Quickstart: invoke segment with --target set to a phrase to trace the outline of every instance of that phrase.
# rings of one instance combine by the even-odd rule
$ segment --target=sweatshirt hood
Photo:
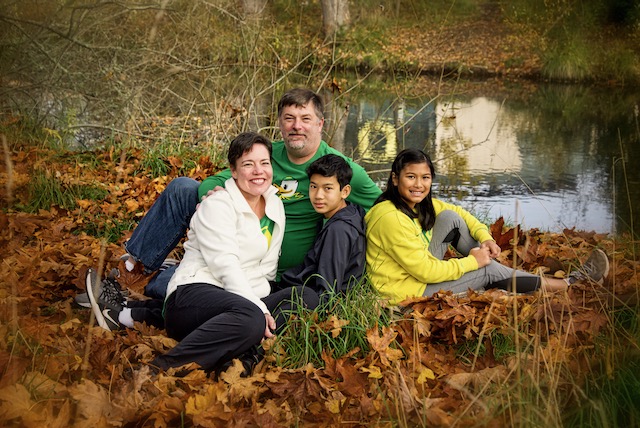
[[[365,227],[363,218],[365,214],[364,209],[358,205],[350,203],[351,202],[347,201],[347,206],[339,211],[326,222],[325,227],[330,223],[340,221],[344,222],[348,224],[357,230],[360,234],[365,235]]]

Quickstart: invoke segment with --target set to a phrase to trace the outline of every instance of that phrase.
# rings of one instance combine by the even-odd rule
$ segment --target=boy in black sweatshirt
[[[346,201],[351,191],[350,181],[352,176],[352,170],[342,157],[332,154],[328,154],[314,161],[306,170],[310,179],[309,196],[314,209],[325,217],[319,225],[319,231],[312,247],[307,253],[302,264],[283,272],[278,288],[303,285],[314,289],[319,295],[329,291],[343,292],[360,280],[364,272],[366,242],[364,220],[364,210],[359,206]]]

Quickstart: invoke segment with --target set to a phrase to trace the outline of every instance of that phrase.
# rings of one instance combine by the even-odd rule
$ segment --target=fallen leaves
[[[181,379],[171,373],[151,374],[146,363],[176,344],[163,331],[144,325],[113,333],[89,325],[90,312],[74,305],[72,296],[83,291],[83,273],[103,259],[105,272],[118,265],[121,247],[79,232],[80,225],[102,218],[134,219],[143,215],[173,176],[151,178],[143,174],[133,175],[133,169],[113,152],[100,155],[101,169],[73,168],[74,180],[104,183],[110,194],[102,201],[79,200],[76,210],[51,209],[32,214],[8,210],[0,212],[0,244],[5,249],[0,266],[0,423],[9,426],[174,426],[181,424],[196,426],[390,426],[509,425],[509,419],[497,400],[484,399],[507,393],[502,386],[542,380],[530,377],[545,370],[559,377],[569,370],[576,379],[584,375],[584,367],[590,364],[597,337],[611,328],[610,305],[623,303],[638,293],[638,262],[625,254],[618,243],[606,236],[569,229],[557,234],[531,230],[514,232],[500,220],[490,227],[503,249],[499,261],[531,272],[542,267],[548,275],[571,271],[597,245],[612,255],[611,274],[602,288],[589,284],[574,285],[568,293],[515,296],[496,290],[459,296],[439,292],[431,298],[407,299],[391,326],[367,331],[366,339],[371,349],[363,358],[359,348],[337,359],[325,351],[323,369],[309,365],[295,370],[277,367],[270,358],[259,364],[251,377],[240,377],[243,368],[238,360],[216,379],[197,369]],[[11,153],[19,174],[28,175],[37,158],[42,163],[47,154],[33,149]],[[317,328],[338,339],[349,323],[331,315]],[[199,179],[211,174],[212,163],[201,160],[192,171]],[[513,348],[500,349],[496,337],[506,337]],[[173,168],[180,166],[179,159],[168,159]],[[18,191],[15,199],[24,201],[26,196]],[[471,349],[471,355],[461,355],[461,349]]]
[[[403,356],[403,352],[399,349],[395,349],[389,346],[395,341],[396,335],[398,334],[389,327],[382,328],[382,335],[378,335],[377,330],[372,329],[367,332],[367,339],[373,350],[379,359],[383,367],[390,367]]]

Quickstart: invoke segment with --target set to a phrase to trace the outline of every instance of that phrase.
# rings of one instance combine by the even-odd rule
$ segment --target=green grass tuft
[[[543,70],[544,75],[551,79],[565,81],[577,81],[592,78],[591,60],[593,53],[591,48],[586,40],[577,35],[573,35],[564,40],[557,40],[554,44],[543,56],[544,65]]]
[[[136,220],[132,219],[120,219],[97,216],[98,217],[93,217],[84,222],[84,226],[77,230],[77,233],[83,232],[91,236],[104,239],[109,243],[118,243],[123,236],[124,233],[133,229],[137,224]]]
[[[490,337],[491,343],[493,350],[493,354],[496,360],[503,361],[509,357],[517,354],[514,339],[512,336],[497,332],[494,332]]]
[[[64,209],[71,210],[76,207],[76,200],[80,199],[99,200],[107,196],[107,190],[93,185],[71,184],[65,184],[55,175],[48,170],[38,169],[34,171],[31,182],[29,184],[29,202],[25,208],[25,211],[32,213],[42,210],[48,210],[53,206],[57,206]]]
[[[486,353],[486,348],[485,344],[477,339],[471,340],[466,340],[457,345],[456,350],[456,357],[465,363],[471,365],[475,357],[483,357]]]
[[[170,158],[179,159],[181,164],[177,169],[177,175],[188,175],[188,171],[196,166],[196,158],[205,153],[198,153],[191,150],[182,145],[178,145],[169,143],[162,143],[152,147],[147,151],[145,156],[140,163],[140,171],[135,171],[135,174],[142,173],[148,173],[154,178],[168,175],[174,167],[171,163]]]
[[[639,426],[640,422],[640,355],[636,353],[620,363],[612,373],[607,374],[607,370],[603,367],[602,372],[594,376],[588,376],[584,391],[584,396],[578,398],[579,403],[569,408],[574,410],[566,417],[564,426],[569,427],[624,427]],[[601,365],[605,366],[604,360]]]
[[[365,280],[356,284],[345,294],[332,294],[314,311],[300,309],[294,312],[283,331],[277,338],[273,351],[278,366],[289,368],[300,368],[310,363],[317,367],[324,367],[323,353],[339,358],[349,353],[356,358],[362,358],[368,354],[370,348],[367,338],[367,331],[373,328],[381,328],[390,324],[389,315],[382,306],[380,297]]]

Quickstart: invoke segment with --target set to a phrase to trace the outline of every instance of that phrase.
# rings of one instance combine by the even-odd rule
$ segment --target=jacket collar
[[[237,185],[233,178],[229,178],[225,183],[225,188],[231,197],[234,204],[241,211],[253,214],[253,212]],[[273,198],[279,199],[276,197],[277,189],[272,185],[261,195],[265,198],[266,204],[265,209],[271,219],[271,211],[270,206],[274,203]]]

